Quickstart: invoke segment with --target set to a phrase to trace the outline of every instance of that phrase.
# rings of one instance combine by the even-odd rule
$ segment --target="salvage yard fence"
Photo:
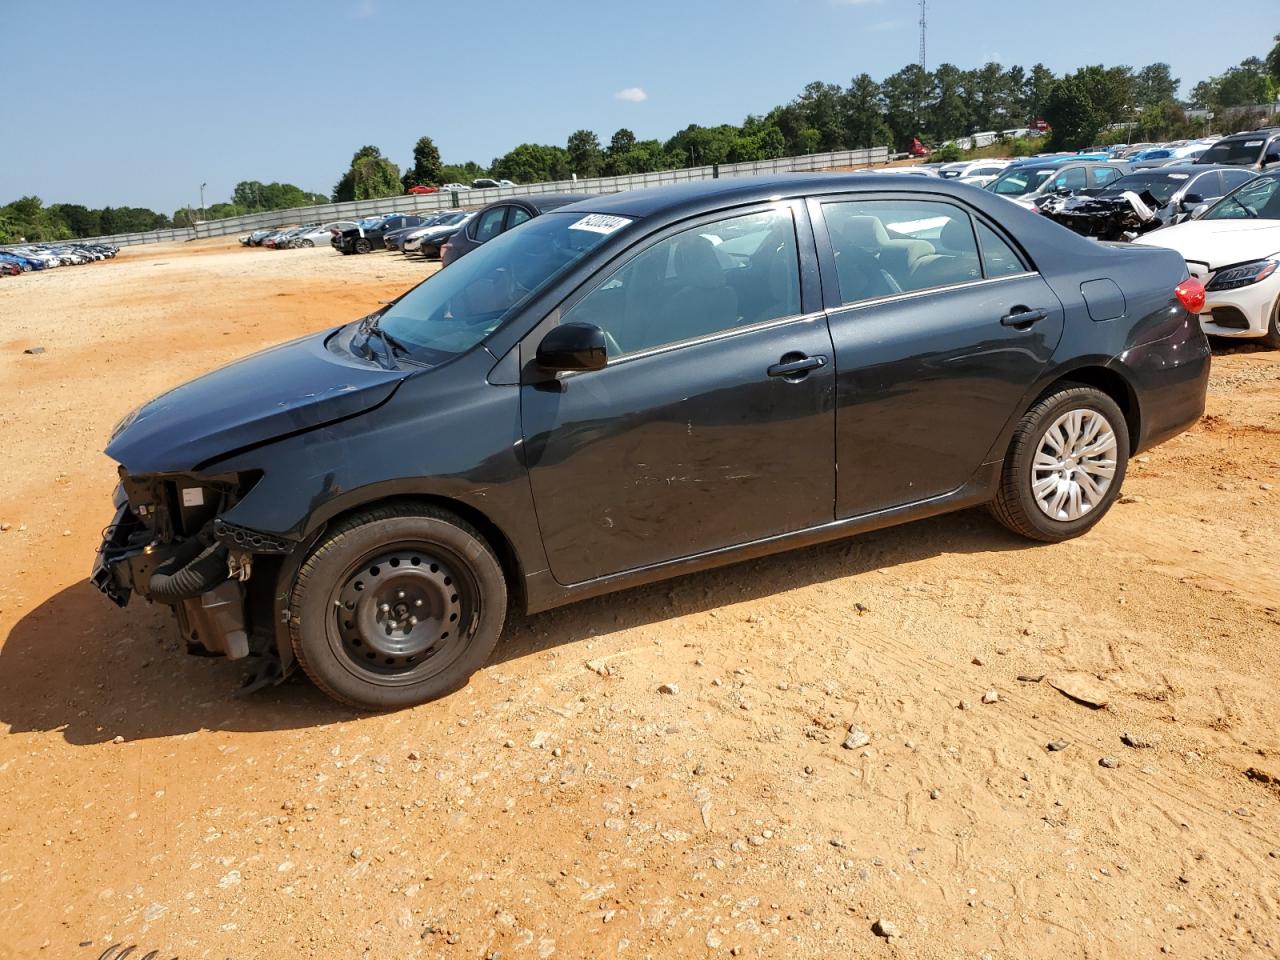
[[[218,220],[198,222],[194,227],[78,239],[82,242],[108,242],[119,246],[189,240],[244,233],[302,223],[353,220],[387,213],[429,213],[440,210],[483,206],[497,199],[551,193],[601,194],[724,177],[751,176],[874,166],[891,160],[887,146],[730,164],[709,165],[649,173],[529,184],[485,189],[402,195],[393,197],[290,208]]]

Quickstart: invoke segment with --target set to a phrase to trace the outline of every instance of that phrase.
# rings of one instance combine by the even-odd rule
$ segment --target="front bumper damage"
[[[1039,205],[1040,214],[1082,235],[1105,241],[1127,241],[1176,221],[1177,217],[1169,214],[1163,214],[1159,201],[1147,191],[1138,194],[1131,191],[1126,191],[1119,196],[1113,197],[1074,196],[1050,196]]]
[[[116,605],[126,606],[133,595],[171,607],[179,634],[191,654],[232,659],[258,658],[259,668],[245,685],[254,689],[284,678],[293,661],[286,634],[276,614],[278,578],[283,570],[295,568],[290,562],[299,545],[284,538],[227,523],[219,516],[247,493],[257,477],[204,477],[186,476],[130,477],[123,473],[114,499],[115,517],[105,529],[90,579]]]

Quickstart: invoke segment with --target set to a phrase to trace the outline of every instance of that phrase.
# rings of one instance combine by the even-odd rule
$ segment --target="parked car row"
[[[0,249],[0,276],[11,276],[31,271],[70,265],[77,265],[112,258],[118,253],[119,247],[111,244],[81,241],[32,244],[27,244]]]
[[[260,246],[275,249],[309,248],[324,243],[329,243],[335,231],[340,231],[354,225],[354,221],[336,221],[327,223],[318,222],[300,225],[258,230],[239,237],[239,242],[245,246]]]

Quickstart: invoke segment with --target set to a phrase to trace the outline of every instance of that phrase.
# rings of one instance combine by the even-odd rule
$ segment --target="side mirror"
[[[1209,209],[1209,204],[1202,203],[1194,208],[1191,212],[1191,219],[1198,219],[1203,216],[1205,212]]]
[[[607,364],[606,336],[603,330],[595,325],[582,323],[570,323],[555,327],[546,334],[537,348],[536,361],[539,366],[550,372],[599,370]]]
[[[1263,168],[1275,164],[1280,164],[1280,153],[1273,152],[1269,152],[1264,156],[1263,163]]]
[[[1183,196],[1182,203],[1185,208],[1192,208],[1205,202],[1201,194],[1193,193],[1188,193]]]

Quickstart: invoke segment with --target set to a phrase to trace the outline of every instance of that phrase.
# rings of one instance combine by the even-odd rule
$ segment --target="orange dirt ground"
[[[361,315],[433,268],[388,253],[342,258],[328,250],[270,252],[219,242],[128,249],[115,261],[0,280],[0,897],[0,958],[96,958],[113,942],[184,958],[866,957],[1001,958],[1276,957],[1280,931],[1280,355],[1237,346],[1216,350],[1208,416],[1193,430],[1133,462],[1122,503],[1086,538],[1053,547],[1020,542],[979,512],[962,513],[515,619],[492,662],[455,696],[411,710],[367,717],[332,704],[301,678],[244,700],[231,698],[245,667],[182,655],[163,611],[137,603],[118,611],[86,582],[115,483],[115,466],[100,452],[113,423],[141,401],[241,354]],[[1049,680],[1082,671],[1110,702],[1096,711],[1062,695]],[[851,723],[871,736],[866,747],[841,749]],[[891,940],[871,932],[877,919],[897,927]],[[1153,745],[1125,746],[1123,732]]]

